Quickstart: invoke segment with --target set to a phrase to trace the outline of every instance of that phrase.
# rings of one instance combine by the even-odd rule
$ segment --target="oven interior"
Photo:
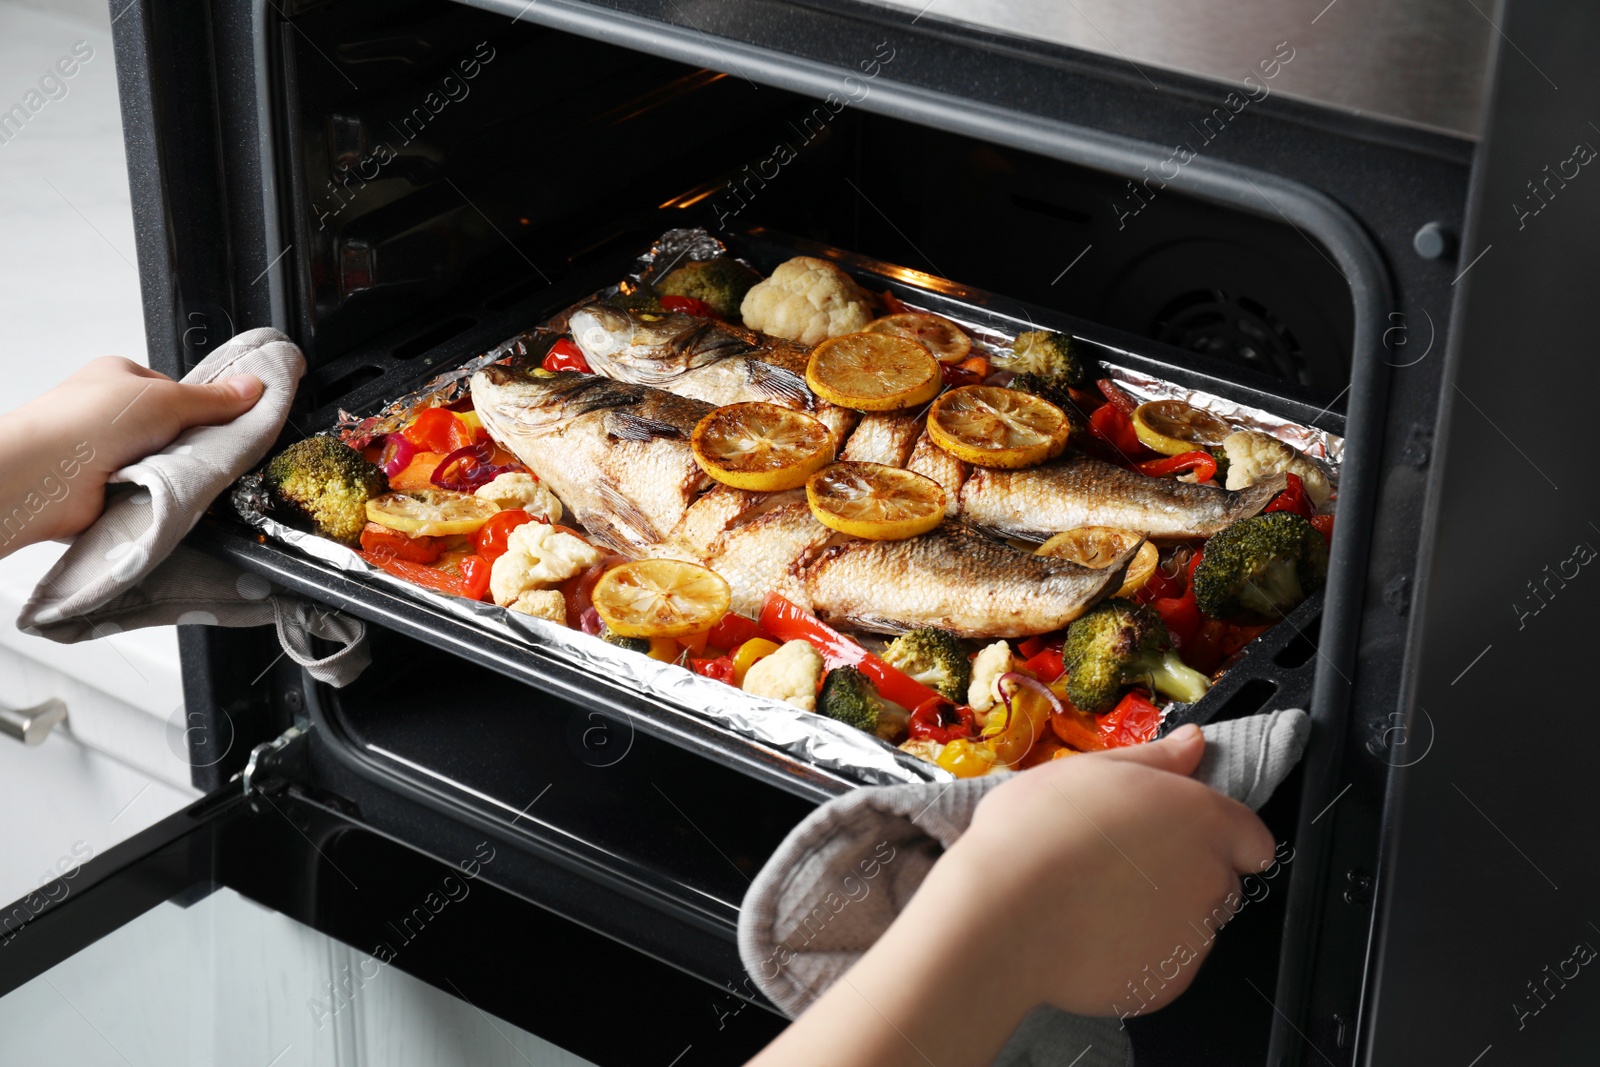
[[[651,239],[672,226],[759,228],[837,246],[1039,305],[1148,341],[1146,351],[1314,410],[1342,412],[1357,326],[1351,288],[1322,247],[1285,220],[1251,214],[1051,158],[829,102],[439,0],[291,3],[267,46],[276,97],[273,112],[288,324],[310,364],[285,441],[401,394],[615,278]],[[541,691],[411,635],[371,626],[374,665],[346,691],[323,689],[279,664],[265,698],[244,686],[273,651],[245,635],[185,635],[207,693],[252,735],[308,716],[329,740],[311,757],[321,795],[422,843],[438,831],[429,811],[448,810],[544,858],[550,870],[606,883],[608,896],[572,890],[565,907],[615,933],[617,900],[698,931],[680,938],[641,918],[622,933],[716,985],[734,981],[731,928],[746,882],[810,803],[631,729],[626,714],[602,716],[566,695]],[[1245,987],[1274,988],[1289,893],[1280,883],[1239,915],[1188,995],[1166,1010],[1131,1022],[1139,1064],[1266,1061],[1274,1006]],[[1261,814],[1281,841],[1301,823],[1302,772],[1296,771]],[[1274,654],[1284,669],[1315,668],[1315,618]],[[614,763],[593,730],[629,750]],[[851,91],[857,103],[873,91],[866,76]]]

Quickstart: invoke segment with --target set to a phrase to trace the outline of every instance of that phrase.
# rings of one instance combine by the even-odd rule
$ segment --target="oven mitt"
[[[320,680],[339,686],[352,681],[369,660],[361,621],[331,614],[278,590],[265,580],[179,545],[215,498],[259,461],[281,432],[305,365],[301,351],[281,332],[264,328],[242,332],[203,359],[183,380],[204,383],[248,372],[264,382],[264,392],[252,409],[225,425],[192,427],[159,452],[111,474],[102,516],[77,537],[35,589],[17,621],[22,631],[68,644],[145,626],[194,623],[235,627],[275,624],[284,652]],[[338,643],[341,648],[325,658],[314,655],[310,638],[314,635]]]
[[[790,832],[750,885],[741,907],[738,936],[741,959],[757,988],[792,1019],[808,1007],[876,941],[915,892],[940,854],[965,831],[982,796],[1009,777],[1008,773],[958,781],[856,789],[821,806]],[[1229,796],[1258,809],[1299,760],[1310,733],[1310,718],[1303,710],[1291,709],[1203,726],[1207,747],[1194,777]],[[1081,1017],[1042,1005],[1025,1018],[994,1062],[997,1067],[1035,1067],[1071,1063],[1078,1067],[1123,1067],[1133,1062],[1124,1024],[1114,1017]]]

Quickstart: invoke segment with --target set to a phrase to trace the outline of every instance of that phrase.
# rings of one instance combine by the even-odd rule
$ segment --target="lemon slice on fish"
[[[368,500],[365,505],[367,520],[412,536],[444,536],[472,534],[501,509],[496,504],[469,494],[449,490],[428,488],[399,492],[390,492]]]
[[[1132,423],[1139,439],[1146,447],[1166,455],[1177,455],[1195,450],[1221,446],[1223,440],[1233,432],[1231,426],[1215,415],[1179,400],[1158,400],[1139,405],[1132,414]]]
[[[769,492],[801,487],[812,474],[833,460],[833,440],[825,424],[808,415],[765,402],[749,402],[720,407],[703,418],[692,433],[691,444],[694,459],[713,479],[738,489]]]
[[[823,342],[812,351],[806,371],[806,383],[817,396],[835,405],[860,411],[898,411],[919,406],[937,396],[943,381],[939,363],[926,347],[908,338],[892,334],[864,332],[844,335]]]
[[[665,638],[695,635],[709,631],[728,611],[732,595],[727,581],[713,571],[693,563],[667,559],[648,559],[617,565],[602,576],[592,591],[592,604],[609,630],[622,637]]]
[[[1054,535],[1036,550],[1037,555],[1063,558],[1089,568],[1102,569],[1111,565],[1143,538],[1137,531],[1101,526],[1086,526]],[[1123,586],[1113,595],[1123,597],[1130,596],[1148,582],[1158,565],[1159,553],[1154,543],[1145,540],[1128,565]]]
[[[946,495],[942,485],[920,474],[882,464],[862,462],[844,462],[831,465],[811,476],[807,483],[807,500],[813,515],[821,524],[841,533],[872,540],[899,540],[923,534],[939,526],[945,517]]]
[[[1035,465],[1062,453],[1070,433],[1069,421],[1061,409],[1039,397],[1017,390],[986,386],[967,386],[949,391],[937,399],[928,412],[927,431],[934,444],[959,459],[977,466],[1012,469]]]
[[[866,332],[883,333],[906,338],[920,344],[929,350],[941,364],[953,364],[965,359],[972,349],[972,341],[956,323],[939,315],[920,312],[904,312],[877,319],[866,328]]]

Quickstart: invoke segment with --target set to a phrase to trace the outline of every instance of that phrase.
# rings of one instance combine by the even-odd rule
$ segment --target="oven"
[[[1315,721],[1308,755],[1261,814],[1295,855],[1286,880],[1237,920],[1185,998],[1130,1025],[1138,1064],[1451,1062],[1566,1048],[1560,1002],[1532,987],[1589,929],[1576,899],[1597,873],[1548,812],[1586,812],[1580,745],[1527,744],[1593,729],[1529,692],[1528,657],[1582,662],[1582,579],[1563,570],[1598,533],[1583,502],[1584,394],[1597,377],[1584,351],[1583,283],[1596,280],[1581,143],[1600,138],[1568,104],[1595,75],[1577,58],[1600,31],[1590,13],[1560,21],[1512,3],[1457,20],[1419,4],[1368,37],[1334,13],[1221,12],[1229,46],[1183,48],[1195,14],[1106,25],[1014,5],[533,0],[293,0],[177,6],[132,1],[115,27],[152,366],[179,375],[240,328],[271,323],[300,343],[310,365],[282,444],[405,393],[612,281],[664,229],[694,225],[749,241],[814,242],[1002,295],[1173,376],[1340,433],[1346,442],[1329,580],[1323,598],[1212,702],[1215,717],[1304,705]],[[85,865],[61,901],[29,913],[0,964],[14,1001],[64,958],[123,936],[170,905],[252,914],[250,901],[368,959],[441,878],[469,888],[446,934],[379,962],[442,997],[595,1063],[742,1063],[783,1021],[745,982],[733,939],[742,890],[788,829],[849,781],[388,590],[266,541],[220,504],[190,535],[194,546],[368,624],[374,663],[346,690],[322,687],[282,658],[268,632],[182,628],[189,753],[204,801]],[[1405,33],[1436,82],[1380,77]],[[1329,72],[1347,56],[1364,89]],[[342,993],[359,1003],[360,966]]]

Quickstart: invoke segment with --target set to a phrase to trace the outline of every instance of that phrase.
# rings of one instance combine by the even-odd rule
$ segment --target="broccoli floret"
[[[645,312],[659,314],[667,314],[666,310],[661,304],[659,298],[655,293],[643,288],[637,288],[629,292],[619,292],[603,302],[620,310]]]
[[[1242,519],[1212,537],[1205,546],[1204,554],[1193,575],[1196,600],[1203,613],[1224,619],[1246,611],[1277,619],[1325,584],[1328,560],[1325,539],[1308,521],[1293,512],[1280,511]]]
[[[857,667],[843,666],[834,669],[826,675],[817,699],[817,712],[870,733],[875,732],[885,703],[870,680]]]
[[[692,261],[681,266],[669,273],[655,285],[660,295],[676,295],[702,300],[726,318],[737,318],[744,298],[748,291],[763,278],[759,273],[730,257],[722,257],[707,261]]]
[[[651,641],[645,638],[621,636],[607,629],[602,635],[602,639],[605,643],[629,650],[648,655],[651,649]]]
[[[1008,366],[1023,373],[1033,374],[1059,389],[1083,384],[1089,377],[1088,359],[1079,352],[1075,340],[1069,335],[1049,331],[1035,330],[1019,334],[1012,343],[1013,357]]]
[[[385,473],[359,453],[330,435],[319,435],[299,441],[274,457],[264,469],[264,484],[276,504],[309,520],[318,534],[348,544],[357,544],[366,521],[366,501],[389,490]]]
[[[1062,410],[1067,417],[1074,433],[1081,433],[1087,430],[1087,420],[1082,411],[1066,390],[1055,385],[1038,374],[1025,372],[1017,374],[1008,384],[1007,388],[1025,392],[1045,400]]]
[[[971,675],[971,665],[960,639],[950,632],[933,627],[925,627],[904,634],[887,646],[880,657],[887,663],[951,700],[960,703],[964,702]]]
[[[1172,649],[1169,633],[1156,611],[1121,597],[1105,601],[1070,625],[1062,651],[1068,674],[1066,693],[1074,705],[1087,712],[1104,713],[1117,703],[1122,686],[1142,682],[1170,698],[1193,704],[1205,694],[1210,684],[1206,676],[1184,664]]]
[[[1230,463],[1229,457],[1224,447],[1209,447],[1205,450],[1213,457],[1217,465],[1216,472],[1213,480],[1219,485],[1225,485]]]

